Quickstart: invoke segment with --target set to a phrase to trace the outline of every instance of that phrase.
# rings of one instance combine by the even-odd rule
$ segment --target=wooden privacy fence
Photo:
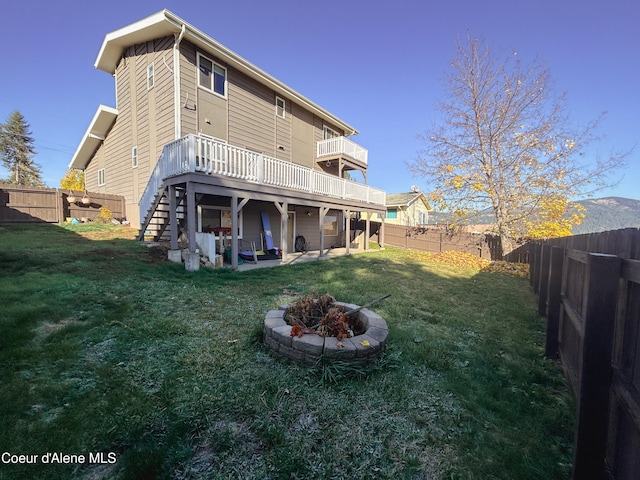
[[[570,237],[531,245],[530,277],[533,290],[539,295],[539,313],[547,318],[546,354],[549,358],[559,356],[577,402],[577,418],[574,448],[573,480],[592,479],[637,480],[640,476],[640,346],[640,260],[636,259],[640,248],[640,231],[635,228],[582,236],[587,238]],[[569,246],[582,246],[596,251],[574,249]]]
[[[483,258],[495,260],[500,258],[500,242],[499,237],[487,234],[455,233],[442,229],[411,227],[384,223],[384,241],[387,245],[435,253],[446,251],[456,251],[471,254]]]
[[[113,218],[125,218],[125,204],[124,197],[92,192],[71,192],[67,190],[0,184],[0,223],[35,222],[61,223],[68,218],[74,218],[92,220],[98,215],[101,207],[105,206],[111,211]],[[71,195],[76,198],[74,202],[68,202]],[[87,204],[82,202],[83,197],[89,200]]]

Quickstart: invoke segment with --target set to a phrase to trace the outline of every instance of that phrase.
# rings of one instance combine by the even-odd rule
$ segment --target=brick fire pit
[[[284,305],[277,310],[269,310],[265,316],[263,338],[272,351],[291,360],[309,364],[313,364],[322,357],[334,359],[359,361],[366,360],[373,360],[384,351],[388,334],[388,328],[385,320],[375,313],[365,308],[357,313],[359,320],[364,327],[364,333],[353,337],[339,340],[335,337],[325,337],[310,333],[305,334],[300,337],[291,336],[291,326],[285,322],[284,315],[288,305]],[[334,305],[343,306],[346,312],[360,308],[356,305],[339,302],[334,302]]]

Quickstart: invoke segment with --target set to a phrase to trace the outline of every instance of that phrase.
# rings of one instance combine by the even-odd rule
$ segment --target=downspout
[[[181,110],[180,93],[181,95],[180,86],[180,56],[179,47],[186,31],[186,25],[182,24],[180,33],[175,39],[173,51],[173,61],[174,67],[173,71],[174,75],[174,139],[176,140],[181,137]]]

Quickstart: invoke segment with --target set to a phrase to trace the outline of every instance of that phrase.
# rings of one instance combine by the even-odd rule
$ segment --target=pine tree
[[[0,159],[5,167],[9,172],[9,177],[6,181],[12,184],[36,186],[44,186],[41,176],[40,166],[34,162],[32,157],[36,154],[33,146],[34,140],[31,134],[29,125],[23,116],[19,111],[14,111],[9,117],[5,124],[0,124]]]

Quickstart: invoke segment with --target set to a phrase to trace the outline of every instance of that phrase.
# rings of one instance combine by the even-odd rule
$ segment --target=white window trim
[[[227,98],[228,86],[228,72],[227,68],[214,61],[214,60],[198,52],[197,57],[197,74],[196,83],[199,88],[214,94],[222,98]],[[211,87],[209,88],[200,84],[200,59],[203,58],[212,63],[211,72]],[[214,77],[215,73],[215,68],[216,66],[224,71],[224,94],[221,94],[215,91],[215,81]]]
[[[155,76],[154,63],[152,62],[148,65],[147,70],[147,90],[151,90],[153,88],[154,84],[154,78]]]
[[[340,134],[336,131],[326,125],[323,125],[323,139],[326,140],[328,139],[340,137]]]
[[[280,117],[281,118],[286,118],[286,100],[278,96],[276,96],[275,104],[276,116]],[[282,104],[282,112],[280,115],[279,111],[280,109],[279,105],[279,102],[283,103]]]
[[[100,169],[99,168],[97,172],[98,176],[98,186],[104,186],[106,183],[105,173],[105,169],[103,168]]]
[[[132,168],[137,168],[138,166],[138,148],[137,146],[133,146],[131,152],[132,152],[131,156],[132,160]]]

